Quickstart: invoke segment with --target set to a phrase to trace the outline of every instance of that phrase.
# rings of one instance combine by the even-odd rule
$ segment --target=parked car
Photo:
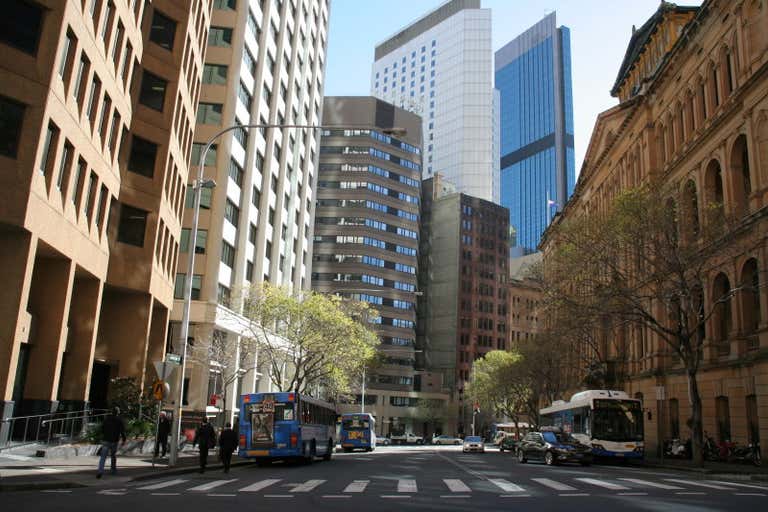
[[[388,436],[386,437],[377,437],[376,441],[377,445],[388,446],[392,444],[391,440]]]
[[[398,435],[391,435],[391,440],[392,444],[423,444],[423,437],[415,435],[411,433],[406,433]]]
[[[481,437],[477,436],[469,436],[464,439],[463,444],[463,453],[474,452],[484,452],[484,443]]]
[[[503,437],[498,444],[500,452],[508,451],[514,453],[515,453],[517,448],[518,443],[516,439],[512,435],[508,435]]]
[[[433,445],[461,445],[462,443],[461,439],[452,436],[444,435],[441,435],[433,437],[432,442]]]
[[[569,434],[564,432],[552,427],[529,433],[517,444],[517,455],[519,463],[524,463],[529,460],[540,460],[549,465],[554,465],[563,462],[577,462],[585,466],[590,464],[593,458],[590,446],[581,443]]]

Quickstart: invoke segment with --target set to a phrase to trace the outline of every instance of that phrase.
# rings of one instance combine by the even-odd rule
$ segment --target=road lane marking
[[[648,494],[649,493],[641,492],[620,492],[615,495],[622,496],[647,496]]]
[[[177,492],[174,493],[160,492],[158,493],[151,493],[152,496],[178,496],[181,494]]]
[[[471,495],[441,495],[440,498],[450,499],[451,498],[471,498]]]
[[[44,490],[40,492],[47,493],[69,493],[73,492],[71,490],[57,489],[53,489],[49,490]]]
[[[702,492],[677,492],[674,494],[679,495],[696,495],[698,496],[705,495],[708,493]]]
[[[617,484],[596,479],[590,478],[574,478],[576,480],[593,485],[613,490],[630,490],[627,487]]]
[[[637,484],[643,486],[651,487],[669,490],[682,490],[682,487],[675,486],[667,484],[655,482],[651,482],[646,480],[630,478],[619,478],[619,480],[625,481]]]
[[[547,487],[560,491],[573,491],[577,490],[576,488],[547,478],[532,478],[531,480],[536,482]]]
[[[382,495],[379,497],[387,499],[398,498],[407,498],[405,499],[412,498],[412,496],[411,495],[407,495],[403,494],[404,495]]]
[[[155,490],[164,488],[184,483],[188,481],[187,479],[176,479],[174,480],[166,481],[155,484],[150,485],[137,488],[140,490]]]
[[[462,480],[458,479],[442,479],[451,492],[464,493],[472,491]]]
[[[360,493],[364,492],[367,486],[371,482],[368,480],[355,480],[346,487],[342,492],[349,493]]]
[[[416,480],[408,479],[398,479],[397,493],[414,493],[418,492]]]
[[[513,495],[499,495],[500,498],[514,498],[527,497],[531,497],[531,495],[529,494],[517,494]]]
[[[502,479],[489,479],[489,481],[500,488],[505,492],[524,492],[524,489],[517,485],[506,480]]]
[[[721,481],[711,480],[706,481],[717,484],[721,484],[729,486],[733,486],[749,488],[757,489],[765,491],[768,491],[768,487],[764,486],[747,484],[732,482]]]
[[[207,496],[210,497],[234,497],[237,495],[233,493],[208,493]]]
[[[106,489],[98,492],[98,494],[105,495],[112,495],[119,496],[127,494],[127,489]]]
[[[715,484],[710,484],[701,482],[684,480],[678,479],[664,479],[667,481],[683,484],[720,490],[733,490],[733,488]]]
[[[590,496],[590,494],[588,493],[560,493],[562,494],[558,494],[558,496],[563,497],[577,497]]]
[[[332,499],[341,498],[351,498],[351,496],[347,495],[322,495],[322,498],[328,498]]]
[[[266,494],[262,496],[265,498],[292,498],[295,496],[289,495],[278,495],[270,494]]]
[[[293,488],[290,492],[296,493],[297,492],[309,492],[317,487],[322,484],[326,482],[326,480],[322,480],[316,479],[318,480],[310,480]]]
[[[206,491],[210,490],[223,485],[237,481],[237,479],[230,479],[228,480],[216,480],[200,485],[187,489],[189,491],[199,492]]]
[[[766,496],[766,494],[764,493],[749,493],[743,492],[745,493],[736,492],[734,493],[732,493],[736,496]]]
[[[263,480],[252,484],[239,490],[239,492],[255,492],[259,491],[276,483],[280,481],[280,479],[266,479],[268,480]]]

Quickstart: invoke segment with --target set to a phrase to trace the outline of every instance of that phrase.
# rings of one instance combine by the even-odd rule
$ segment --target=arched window
[[[745,397],[746,405],[748,440],[751,443],[759,443],[760,439],[759,432],[760,432],[759,425],[759,418],[757,404],[757,397],[754,393]]]
[[[700,223],[697,192],[695,181],[691,179],[685,183],[683,193],[683,202],[688,228],[688,233],[692,239],[698,238],[700,231]]]
[[[721,93],[720,88],[718,68],[716,65],[712,65],[710,75],[710,86],[712,93],[713,106],[716,108],[720,105]]]
[[[657,131],[657,139],[659,151],[659,157],[660,165],[663,166],[665,165],[667,160],[666,155],[666,129],[664,125],[660,124],[659,123]]]
[[[761,323],[760,284],[757,260],[755,258],[751,258],[745,262],[742,268],[740,284],[740,291],[742,307],[742,329],[745,334],[754,336],[757,332]],[[748,345],[749,348],[757,348],[759,343],[755,335],[755,340],[749,340]]]
[[[736,139],[732,147],[730,160],[731,164],[731,179],[733,184],[734,200],[737,211],[741,213],[745,213],[749,211],[749,200],[752,190],[749,163],[749,157],[747,145],[747,140],[745,134],[740,134]]]
[[[697,127],[696,123],[695,110],[695,105],[694,94],[689,90],[686,97],[685,114],[686,121],[685,128],[689,138],[690,138]]]
[[[683,145],[686,139],[686,130],[684,118],[684,107],[678,102],[676,109],[677,122],[676,139],[676,146],[679,150]]]
[[[727,47],[723,53],[724,67],[726,77],[725,84],[725,96],[729,96],[735,88],[735,67],[734,63],[735,53]]]
[[[727,342],[732,327],[731,312],[731,287],[728,277],[724,274],[720,272],[715,279],[712,294],[712,301],[714,305],[713,324],[714,329],[713,334],[713,341],[721,343],[719,352],[722,356],[730,352]]]
[[[705,195],[707,206],[712,208],[721,215],[724,211],[724,198],[722,174],[720,163],[717,159],[712,159],[709,163],[705,175]]]
[[[700,118],[702,123],[708,116],[707,102],[706,91],[706,86],[704,81],[702,80],[699,85],[699,91],[698,96],[700,108]]]
[[[666,207],[669,217],[669,223],[668,227],[669,231],[669,236],[674,238],[675,245],[679,240],[679,230],[678,211],[676,203],[674,199],[668,198],[666,203]]]

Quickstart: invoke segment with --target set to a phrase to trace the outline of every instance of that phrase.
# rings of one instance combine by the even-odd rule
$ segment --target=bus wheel
[[[327,446],[326,452],[323,456],[323,460],[325,461],[329,461],[332,459],[334,444],[332,440],[329,440]]]

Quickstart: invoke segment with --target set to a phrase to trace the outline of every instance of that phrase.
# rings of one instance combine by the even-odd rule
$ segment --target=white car
[[[376,441],[376,445],[387,446],[391,445],[391,441],[389,437],[377,437]]]
[[[461,439],[446,435],[435,436],[432,440],[432,445],[458,445],[462,444]]]
[[[484,453],[484,443],[481,437],[477,436],[469,436],[464,439],[463,446],[463,453],[473,452],[477,452]]]

